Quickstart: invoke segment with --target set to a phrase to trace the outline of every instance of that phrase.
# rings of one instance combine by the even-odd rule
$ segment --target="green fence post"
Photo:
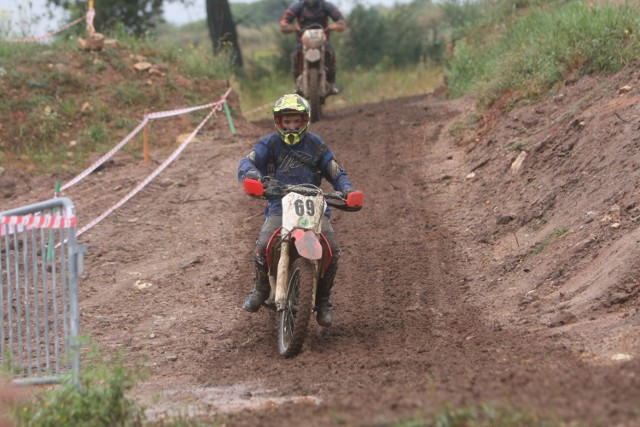
[[[231,115],[230,110],[226,101],[227,100],[223,101],[223,105],[225,112],[229,125],[230,130],[233,135],[235,132],[235,128],[232,119]]]

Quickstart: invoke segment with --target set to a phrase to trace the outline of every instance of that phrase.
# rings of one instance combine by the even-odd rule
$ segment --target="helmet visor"
[[[292,112],[288,114],[278,114],[274,117],[276,124],[282,131],[287,132],[299,132],[306,127],[308,120],[308,116],[304,114],[300,114],[299,112]]]

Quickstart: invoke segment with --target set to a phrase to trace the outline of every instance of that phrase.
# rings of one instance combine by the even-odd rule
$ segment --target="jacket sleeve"
[[[294,22],[297,18],[300,12],[300,8],[301,2],[292,3],[287,9],[284,13],[280,21],[280,25],[290,24]]]
[[[328,182],[332,184],[333,188],[337,191],[353,190],[353,186],[347,174],[338,164],[331,150],[327,148],[327,151],[321,159],[319,163],[323,176]]]
[[[269,159],[269,145],[268,147],[269,135],[259,140],[252,151],[245,157],[241,159],[238,167],[237,176],[239,181],[242,182],[247,174],[248,173],[253,170],[258,172],[264,177],[267,173],[267,166]]]
[[[326,13],[330,16],[333,21],[337,22],[341,21],[345,21],[346,25],[346,21],[343,15],[337,6],[332,3],[328,2],[325,2],[325,9]]]

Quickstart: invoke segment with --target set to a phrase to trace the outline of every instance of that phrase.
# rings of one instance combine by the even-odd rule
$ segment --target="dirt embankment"
[[[331,328],[314,327],[301,355],[288,361],[277,355],[275,315],[266,309],[250,315],[239,308],[252,280],[250,253],[261,223],[262,202],[245,197],[235,177],[237,163],[272,124],[239,122],[235,136],[217,122],[147,189],[81,238],[89,247],[81,291],[81,326],[107,351],[123,349],[134,359],[146,358],[151,376],[135,390],[153,417],[177,411],[223,418],[228,425],[376,425],[440,409],[443,404],[508,404],[583,425],[640,425],[637,410],[640,399],[638,247],[638,149],[638,69],[633,67],[609,78],[585,78],[563,88],[554,98],[501,115],[486,115],[481,127],[456,140],[449,132],[474,111],[471,100],[448,101],[428,95],[330,112],[310,128],[324,137],[358,188],[365,191],[365,209],[357,213],[334,212],[333,221],[344,251],[334,296],[335,322]],[[100,214],[154,168],[123,159],[113,162],[67,194],[75,203],[82,225]],[[32,192],[3,199],[9,208],[49,195],[55,176],[32,181]]]

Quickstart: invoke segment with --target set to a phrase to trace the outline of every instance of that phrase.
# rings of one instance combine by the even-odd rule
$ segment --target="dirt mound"
[[[546,329],[548,334],[589,358],[602,362],[638,355],[640,351],[640,275],[635,267],[640,258],[638,219],[640,215],[638,192],[640,174],[637,150],[640,140],[637,132],[640,121],[637,111],[640,95],[637,66],[632,66],[612,77],[588,77],[568,83],[551,98],[541,103],[512,110],[479,132],[465,144],[467,171],[474,174],[463,184],[474,206],[482,207],[461,218],[482,248],[484,255],[479,266],[485,278],[477,284],[482,304],[491,308],[491,318],[500,323]],[[490,295],[501,289],[501,299]]]
[[[188,78],[180,73],[188,66],[180,62],[183,58],[149,45],[130,46],[117,43],[101,51],[95,52],[59,47],[48,49],[44,46],[24,48],[26,53],[14,53],[3,62],[3,72],[0,76],[0,91],[4,108],[0,109],[0,167],[21,171],[20,179],[0,177],[0,204],[4,206],[3,199],[30,191],[30,177],[53,171],[58,171],[57,180],[64,180],[83,170],[88,156],[94,160],[126,136],[143,120],[145,114],[201,105],[217,101],[229,86],[228,82],[209,79],[203,71],[197,73],[200,77]],[[194,128],[208,111],[200,110],[192,113],[150,121],[148,128],[152,154],[165,147],[172,147],[178,134]],[[142,153],[141,133],[118,154],[139,159]],[[228,101],[233,111],[240,111],[237,94],[232,93]]]
[[[637,403],[640,399],[640,369],[638,273],[637,188],[637,66],[608,78],[588,77],[572,82],[547,101],[496,115],[462,140],[450,137],[474,110],[471,99],[448,101],[427,95],[330,112],[311,128],[325,138],[357,186],[365,191],[365,209],[357,213],[334,212],[333,223],[344,251],[334,296],[335,320],[331,328],[314,327],[300,356],[287,361],[277,354],[275,314],[265,309],[251,315],[239,308],[252,283],[251,253],[261,222],[263,203],[245,196],[235,178],[238,161],[272,125],[238,121],[238,133],[231,135],[222,120],[213,121],[190,147],[145,190],[79,239],[89,247],[81,284],[81,329],[107,351],[125,350],[132,360],[145,359],[151,376],[137,387],[135,396],[148,405],[150,418],[178,412],[222,419],[228,425],[383,425],[399,418],[431,413],[444,405],[508,404],[583,425],[638,425]],[[115,161],[66,193],[76,204],[81,226],[102,213],[158,164],[146,165],[128,158]],[[3,201],[13,207],[50,196],[49,183],[27,194],[14,193]]]

